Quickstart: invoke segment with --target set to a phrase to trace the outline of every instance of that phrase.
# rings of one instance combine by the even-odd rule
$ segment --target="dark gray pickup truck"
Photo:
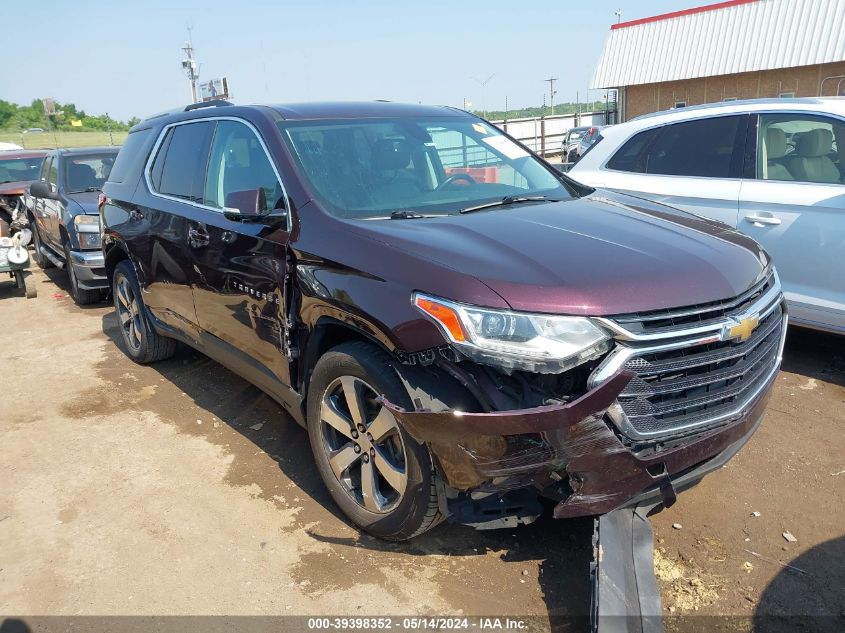
[[[48,154],[42,166],[39,179],[30,185],[25,201],[29,211],[35,251],[34,259],[41,268],[57,267],[67,269],[72,297],[79,304],[88,304],[101,301],[108,292],[108,281],[106,277],[101,248],[100,221],[97,203],[102,186],[108,177],[118,152],[118,147],[59,149]]]

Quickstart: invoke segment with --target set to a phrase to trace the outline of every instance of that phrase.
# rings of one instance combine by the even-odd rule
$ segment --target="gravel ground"
[[[39,298],[27,301],[7,282],[0,284],[0,373],[3,377],[4,412],[0,424],[0,615],[315,615],[408,614],[530,616],[545,629],[551,616],[587,615],[590,520],[559,522],[546,518],[520,529],[481,533],[461,526],[444,525],[408,544],[385,544],[353,531],[338,514],[313,467],[306,433],[282,413],[269,397],[204,356],[183,347],[173,359],[147,368],[134,365],[116,346],[116,323],[109,305],[78,308],[67,295],[62,271],[37,272]],[[826,613],[845,616],[845,339],[796,330],[789,335],[785,365],[762,428],[735,460],[681,497],[673,508],[655,516],[656,563],[666,614],[732,615]],[[798,541],[790,543],[781,535],[788,530]]]

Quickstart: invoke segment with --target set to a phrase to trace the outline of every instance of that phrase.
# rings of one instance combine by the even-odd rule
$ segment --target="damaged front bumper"
[[[676,492],[695,484],[707,473],[721,466],[747,442],[761,420],[776,370],[762,390],[737,413],[719,426],[647,453],[637,452],[627,445],[605,420],[605,413],[634,376],[624,369],[571,403],[519,410],[476,413],[454,411],[407,411],[385,400],[385,405],[415,439],[428,445],[448,486],[460,491],[513,489],[533,485],[544,493],[560,500],[553,513],[558,518],[604,514],[620,507],[649,502],[670,506],[674,501]]]

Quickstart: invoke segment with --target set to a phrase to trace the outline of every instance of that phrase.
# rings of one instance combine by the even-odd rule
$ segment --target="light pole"
[[[190,83],[191,89],[191,95],[192,103],[197,103],[197,83],[199,76],[199,71],[197,62],[193,56],[193,49],[191,41],[189,40],[182,49],[186,53],[186,58],[182,60],[182,66],[185,71]],[[189,30],[189,39],[190,37],[190,28]]]

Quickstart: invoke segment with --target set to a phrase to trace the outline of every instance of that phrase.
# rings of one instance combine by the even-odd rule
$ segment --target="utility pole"
[[[197,84],[199,77],[199,67],[193,55],[193,50],[191,34],[192,27],[188,26],[188,30],[189,38],[182,50],[185,52],[186,58],[182,60],[182,66],[189,80],[191,88],[191,95],[192,103],[197,103]]]
[[[543,80],[550,84],[550,105],[551,115],[554,116],[554,97],[556,93],[554,89],[554,83],[559,78],[550,77],[549,79]]]

